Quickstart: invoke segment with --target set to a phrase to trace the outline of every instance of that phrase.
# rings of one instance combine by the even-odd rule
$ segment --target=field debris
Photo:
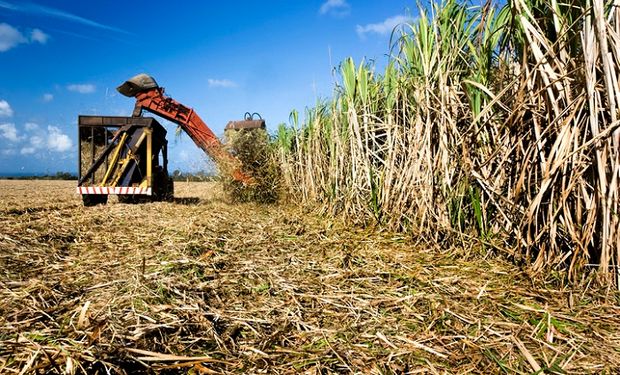
[[[281,184],[281,173],[274,146],[266,129],[254,129],[242,131],[229,130],[226,134],[226,149],[234,155],[242,164],[244,173],[253,178],[253,183],[245,185],[226,176],[222,177],[223,188],[230,200],[234,202],[246,202],[273,203],[277,201],[280,196]]]
[[[620,318],[617,293],[609,290],[561,288],[553,276],[534,282],[516,266],[497,257],[484,257],[479,247],[443,249],[429,246],[419,239],[347,227],[337,221],[281,205],[227,204],[214,183],[178,183],[178,201],[130,205],[111,202],[106,206],[83,208],[74,192],[74,182],[0,181],[0,262],[1,266],[0,373],[296,373],[527,373],[564,374],[615,372],[620,368]]]

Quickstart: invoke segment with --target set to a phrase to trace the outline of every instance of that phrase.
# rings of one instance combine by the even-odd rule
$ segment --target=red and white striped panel
[[[94,186],[90,187],[77,187],[77,194],[118,194],[147,195],[152,195],[152,191],[150,187],[149,188],[133,187],[103,187]]]

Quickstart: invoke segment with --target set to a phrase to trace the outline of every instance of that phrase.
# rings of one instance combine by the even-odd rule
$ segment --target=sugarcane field
[[[173,3],[156,0],[132,3],[0,0],[0,374],[619,374],[620,365],[620,3],[599,1],[559,2],[552,0],[379,2],[367,0],[319,0],[307,2]]]

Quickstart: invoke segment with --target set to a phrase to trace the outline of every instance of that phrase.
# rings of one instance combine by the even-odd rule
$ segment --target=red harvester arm
[[[232,178],[245,184],[252,183],[252,178],[241,172],[241,164],[238,159],[225,150],[221,142],[200,117],[195,112],[192,108],[187,107],[173,99],[164,95],[164,89],[156,85],[153,79],[153,87],[149,88],[141,88],[135,89],[131,88],[123,90],[119,86],[119,91],[127,96],[134,96],[136,100],[136,106],[134,112],[134,116],[139,116],[142,109],[162,117],[179,125],[187,133],[197,146],[201,148],[205,153],[213,159],[223,172],[230,174]]]

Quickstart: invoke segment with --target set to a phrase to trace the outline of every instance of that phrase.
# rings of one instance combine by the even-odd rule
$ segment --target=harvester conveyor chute
[[[141,116],[142,110],[146,110],[179,125],[190,137],[196,145],[202,149],[208,156],[212,158],[221,170],[230,175],[234,179],[245,184],[251,184],[254,179],[242,172],[240,161],[226,150],[221,142],[202,119],[196,113],[192,108],[187,107],[164,94],[164,89],[158,85],[153,78],[145,74],[140,74],[121,84],[117,89],[120,93],[128,97],[134,97],[136,101],[133,116],[137,117]],[[250,124],[246,121],[244,129],[259,128],[265,128],[265,121],[261,120],[252,120]]]

